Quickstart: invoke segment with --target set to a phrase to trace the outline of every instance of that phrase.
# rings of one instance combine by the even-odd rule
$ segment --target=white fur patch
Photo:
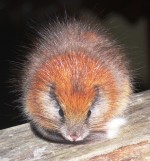
[[[54,100],[50,97],[48,93],[44,92],[41,92],[41,97],[40,97],[43,107],[44,112],[45,110],[45,116],[46,114],[48,118],[49,117],[54,120],[59,117],[58,110],[59,112],[59,108],[57,108],[55,100]]]
[[[122,118],[119,117],[119,118],[112,119],[111,121],[107,123],[107,138],[110,139],[114,138],[119,134],[119,130],[121,126],[125,125],[127,123],[126,119]]]

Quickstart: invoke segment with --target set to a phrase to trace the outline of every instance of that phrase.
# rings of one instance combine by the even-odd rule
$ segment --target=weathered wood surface
[[[106,161],[150,161],[150,91],[145,91],[147,92],[140,93],[133,96],[129,109],[126,113],[128,120],[128,124],[122,128],[120,135],[116,138],[111,140],[100,142],[95,142],[82,145],[70,145],[58,144],[47,142],[38,138],[31,132],[29,124],[26,124],[6,129],[0,131],[0,161],[45,161]]]

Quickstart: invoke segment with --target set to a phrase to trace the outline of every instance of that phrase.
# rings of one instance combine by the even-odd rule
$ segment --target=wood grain
[[[128,124],[123,127],[120,134],[117,138],[111,140],[101,141],[85,144],[75,145],[61,144],[48,142],[38,138],[34,135],[30,129],[29,123],[6,129],[0,131],[0,161],[61,161],[150,161],[150,91],[145,92],[136,94],[132,96],[130,105],[127,111],[125,111],[125,115],[128,119]]]

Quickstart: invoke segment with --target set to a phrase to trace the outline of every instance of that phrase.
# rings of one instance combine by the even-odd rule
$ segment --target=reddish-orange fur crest
[[[49,86],[50,84],[56,86],[56,90],[55,93],[58,98],[59,102],[64,109],[67,119],[77,120],[80,121],[85,119],[87,112],[94,101],[96,94],[96,88],[100,88],[100,90],[108,91],[105,93],[110,101],[110,110],[108,114],[109,118],[115,111],[116,106],[115,101],[118,95],[117,87],[116,87],[114,79],[111,73],[107,69],[102,66],[101,62],[97,60],[93,57],[88,56],[87,54],[81,53],[70,52],[65,54],[55,56],[48,60],[41,66],[36,75],[33,81],[34,82],[32,88],[33,91],[37,90],[41,91],[42,90],[48,91]],[[32,95],[38,95],[38,91]],[[36,108],[33,105],[32,108]]]

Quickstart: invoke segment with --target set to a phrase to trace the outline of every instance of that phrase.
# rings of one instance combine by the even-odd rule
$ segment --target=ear
[[[107,136],[105,136],[109,139],[111,139],[117,137],[118,134],[119,136],[120,127],[126,124],[127,122],[128,121],[124,118],[118,117],[119,118],[115,118],[111,120],[111,121],[107,123],[107,133],[106,131],[107,135],[106,133]]]

